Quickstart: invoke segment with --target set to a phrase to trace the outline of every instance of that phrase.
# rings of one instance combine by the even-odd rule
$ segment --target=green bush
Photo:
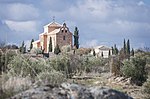
[[[61,73],[57,71],[54,70],[50,72],[42,72],[38,75],[39,83],[37,84],[48,85],[57,86],[66,81],[66,77]]]
[[[146,65],[146,59],[142,57],[138,56],[134,57],[129,60],[124,61],[123,65],[122,70],[123,75],[127,77],[131,77],[131,79],[133,82],[134,83],[138,85],[142,85],[146,80],[147,78],[147,73],[145,69]]]
[[[143,90],[142,90],[144,94],[144,99],[150,99],[150,79],[148,79],[143,85]]]
[[[116,56],[114,57],[112,57],[110,63],[110,69],[112,70],[110,70],[113,75],[116,76],[121,75],[120,69],[121,63],[118,57]]]
[[[62,55],[57,56],[54,58],[49,60],[50,66],[51,66],[57,71],[63,72],[64,76],[65,74],[67,78],[71,78],[74,75],[81,75],[83,73],[95,72],[99,72],[99,74],[102,70],[102,68],[107,67],[109,66],[107,65],[106,67],[106,64],[108,64],[108,60],[94,57],[94,56],[91,57],[87,56],[83,56],[85,55],[81,56],[72,54],[64,54]]]
[[[86,55],[90,53],[91,51],[91,49],[89,48],[78,48],[80,49],[76,49],[75,52],[77,55]]]
[[[57,44],[55,48],[54,47],[54,52],[57,56],[61,51],[59,45]]]
[[[4,52],[0,51],[0,74],[1,72],[1,71],[6,72],[8,68],[8,66],[7,66],[9,63],[13,58],[16,54],[16,52],[12,50],[7,50]]]
[[[13,58],[13,59],[9,64],[9,71],[12,75],[16,76],[20,76],[19,75],[23,77],[30,76],[32,78],[33,78],[39,74],[41,72],[48,71],[52,69],[49,65],[49,63],[48,65],[44,59],[39,59],[33,58],[26,56],[26,57],[23,55],[18,55]]]
[[[28,77],[23,78],[18,76],[14,77],[11,75],[7,74],[3,74],[1,79],[0,80],[1,85],[2,83],[1,90],[2,88],[2,93],[0,95],[0,99],[4,99],[9,98],[14,95],[20,92],[28,89],[31,85],[31,79]]]
[[[75,72],[77,67],[75,66],[77,65],[73,64],[74,58],[68,55],[67,55],[63,54],[65,55],[61,55],[54,57],[56,58],[50,59],[50,63],[49,61],[50,65],[51,66],[57,71],[63,72],[64,75],[66,75],[66,77],[70,78]],[[72,59],[72,64],[71,62]]]
[[[66,53],[66,52],[70,52],[72,48],[71,49],[71,45],[66,45],[61,47],[61,52]]]
[[[41,54],[44,52],[40,49],[38,48],[34,48],[32,49],[31,49],[30,53],[37,54],[35,55]]]

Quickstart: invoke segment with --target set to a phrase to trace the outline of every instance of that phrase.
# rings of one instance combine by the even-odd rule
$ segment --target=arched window
[[[64,35],[63,38],[64,41],[66,39]]]

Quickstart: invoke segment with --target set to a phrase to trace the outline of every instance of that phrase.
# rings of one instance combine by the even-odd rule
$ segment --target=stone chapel
[[[49,51],[49,42],[51,37],[52,43],[52,52],[54,52],[54,48],[56,47],[57,43],[61,49],[62,46],[69,45],[72,47],[72,34],[69,30],[69,29],[66,24],[67,23],[63,23],[63,25],[60,24],[54,21],[44,26],[44,32],[40,34],[39,35],[39,40],[33,42],[33,48],[39,48],[45,51],[44,52],[44,53],[48,53]]]

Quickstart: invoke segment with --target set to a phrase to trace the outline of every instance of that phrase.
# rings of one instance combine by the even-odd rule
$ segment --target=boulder
[[[63,83],[59,86],[43,86],[35,88],[30,89],[20,93],[10,98],[13,99],[133,99],[133,98],[123,93],[112,89],[95,86],[96,87],[87,87],[80,85],[72,83]]]

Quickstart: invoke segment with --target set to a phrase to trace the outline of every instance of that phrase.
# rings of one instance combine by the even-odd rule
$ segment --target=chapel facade
[[[50,23],[44,26],[44,32],[40,34],[39,35],[39,40],[33,42],[32,45],[33,43],[33,48],[39,48],[45,51],[44,52],[44,53],[48,53],[49,51],[49,45],[50,39],[51,37],[52,45],[52,52],[54,52],[54,48],[56,47],[57,43],[61,49],[62,46],[68,45],[66,46],[70,45],[72,48],[72,34],[69,30],[69,29],[66,24],[67,23],[63,23],[63,25],[62,25],[58,23],[53,21],[53,22]]]

